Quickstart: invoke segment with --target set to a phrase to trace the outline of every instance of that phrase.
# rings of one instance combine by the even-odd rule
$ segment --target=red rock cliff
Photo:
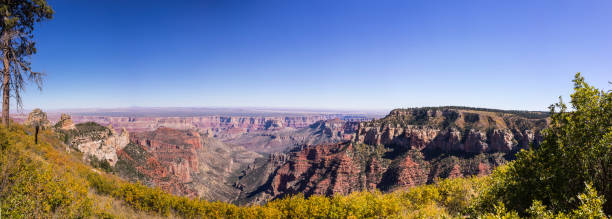
[[[201,136],[197,131],[181,130],[162,127],[149,132],[134,133],[130,135],[131,144],[118,152],[119,156],[117,168],[122,176],[133,180],[139,180],[149,185],[158,186],[165,190],[174,194],[201,198],[213,201],[233,201],[239,192],[233,185],[235,176],[261,155],[246,150],[242,147],[236,146],[229,146],[209,137]]]
[[[507,154],[537,143],[540,137],[538,132],[547,125],[546,115],[538,113],[488,110],[459,108],[431,108],[421,109],[394,110],[385,118],[368,122],[360,122],[354,141],[336,144],[327,144],[297,148],[283,156],[269,156],[267,165],[261,165],[245,172],[244,179],[250,179],[255,175],[264,172],[270,173],[267,181],[258,187],[246,186],[241,195],[242,203],[262,203],[268,200],[298,193],[302,193],[307,196],[315,194],[331,195],[336,194],[347,194],[354,191],[378,189],[384,191],[388,191],[435,182],[439,179],[489,174],[493,168],[506,162]]]

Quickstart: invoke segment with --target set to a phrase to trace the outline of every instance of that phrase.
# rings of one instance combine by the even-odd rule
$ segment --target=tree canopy
[[[605,200],[604,209],[607,214],[612,214],[612,92],[597,89],[587,84],[581,74],[577,73],[574,80],[574,92],[571,96],[570,108],[562,101],[550,106],[551,118],[551,125],[543,131],[544,139],[539,148],[535,150],[523,151],[517,155],[517,160],[497,172],[497,183],[492,186],[491,193],[495,200],[489,200],[488,203],[502,202],[508,208],[523,213],[536,201],[547,206],[555,212],[566,212],[572,209],[576,209],[582,203],[578,195],[588,189],[587,185],[592,184],[595,190],[604,195]]]

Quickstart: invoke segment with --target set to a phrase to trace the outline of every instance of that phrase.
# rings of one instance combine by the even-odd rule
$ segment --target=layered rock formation
[[[426,108],[422,109],[403,109],[393,110],[387,117],[370,122],[361,122],[355,142],[373,145],[392,145],[401,147],[418,149],[439,150],[446,153],[450,152],[483,153],[503,152],[505,153],[522,148],[529,147],[532,142],[538,143],[541,138],[539,131],[547,125],[546,114],[534,112],[528,117],[515,113],[469,109],[443,108]]]
[[[297,146],[335,143],[353,139],[358,127],[359,122],[353,122],[336,119],[318,121],[306,127],[297,129],[289,128],[269,130],[255,131],[235,136],[220,138],[223,142],[230,144],[243,146],[248,149],[253,151],[267,153],[281,152]]]
[[[353,140],[344,143],[299,147],[285,155],[276,154],[270,155],[266,162],[260,162],[245,171],[238,182],[238,187],[243,188],[238,204],[262,203],[268,200],[298,193],[303,193],[307,196],[314,194],[347,194],[354,191],[378,189],[384,191],[389,191],[434,182],[438,179],[489,174],[493,168],[505,162],[518,150],[532,145],[537,146],[541,138],[539,133],[547,124],[546,113],[519,112],[451,107],[436,108],[401,109],[392,111],[387,117],[369,122],[360,122],[357,134]],[[262,179],[263,173],[268,175]],[[262,183],[257,186],[252,184]]]
[[[199,162],[197,158],[197,151],[202,148],[202,144],[200,134],[194,131],[183,131],[162,127],[153,132],[133,133],[130,137],[131,142],[144,147],[158,162],[167,167],[166,171],[161,175],[164,177],[170,174],[178,177],[181,183],[187,183],[192,182],[191,175],[199,172]]]
[[[239,189],[235,187],[234,183],[240,172],[261,155],[246,150],[242,147],[226,145],[212,138],[204,136],[194,130],[183,130],[161,127],[154,131],[133,134],[129,137],[133,143],[129,145],[119,152],[119,162],[116,167],[120,175],[129,179],[141,181],[152,186],[157,186],[174,194],[192,197],[199,197],[209,200],[231,201],[236,198],[239,193]]]
[[[83,159],[88,160],[91,158],[95,158],[96,160],[108,162],[111,166],[115,165],[118,159],[117,152],[125,147],[129,142],[129,133],[124,128],[119,135],[112,127],[107,127],[101,126],[95,123],[81,123],[76,125],[74,129],[59,129],[58,132],[65,137],[66,143],[75,149],[83,153]]]
[[[38,126],[44,129],[50,127],[50,123],[51,124],[47,118],[47,114],[40,109],[38,107],[28,114],[28,117],[26,121],[25,119],[24,125],[33,126]]]
[[[67,114],[62,113],[60,118],[58,122],[55,125],[55,127],[63,130],[68,130],[75,129],[76,126],[75,125],[70,116]]]

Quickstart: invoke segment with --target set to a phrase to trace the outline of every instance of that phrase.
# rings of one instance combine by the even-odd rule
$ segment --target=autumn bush
[[[3,216],[11,218],[56,217],[86,217],[94,214],[92,201],[88,196],[87,182],[73,174],[75,173],[62,168],[58,168],[46,160],[49,156],[44,148],[48,149],[49,145],[44,143],[35,146],[33,137],[26,134],[22,127],[13,125],[12,129],[0,128],[0,144],[2,144],[2,150],[0,154],[0,205]]]
[[[481,191],[486,178],[482,177],[474,177],[442,180],[437,184],[421,186],[384,194],[378,191],[369,191],[357,192],[346,195],[337,195],[330,197],[315,195],[306,198],[302,195],[297,195],[271,201],[264,205],[258,206],[245,206],[241,207],[221,202],[211,202],[170,195],[156,188],[151,188],[138,184],[121,182],[97,173],[92,173],[87,177],[90,183],[98,192],[113,196],[124,201],[135,209],[157,213],[161,215],[175,214],[188,218],[343,218],[412,218],[435,217],[463,217],[469,212],[471,202]]]

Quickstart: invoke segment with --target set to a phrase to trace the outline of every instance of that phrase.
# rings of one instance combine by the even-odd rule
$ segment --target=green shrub
[[[89,156],[90,164],[93,167],[101,169],[106,172],[109,173],[115,172],[113,168],[108,161],[104,159],[102,160],[101,160],[94,156]]]
[[[533,201],[538,200],[544,205],[549,207],[553,213],[571,213],[582,205],[579,194],[586,189],[585,182],[593,182],[593,188],[603,194],[606,201],[602,206],[607,214],[612,214],[612,184],[610,180],[612,176],[612,93],[608,91],[598,90],[584,82],[584,78],[577,74],[575,80],[575,91],[571,96],[571,110],[562,102],[551,106],[551,126],[543,131],[544,140],[537,150],[523,151],[517,154],[517,159],[504,168],[499,169],[493,174],[491,186],[481,200],[480,210],[491,211],[492,203],[503,202],[507,208],[517,212],[525,216]]]

